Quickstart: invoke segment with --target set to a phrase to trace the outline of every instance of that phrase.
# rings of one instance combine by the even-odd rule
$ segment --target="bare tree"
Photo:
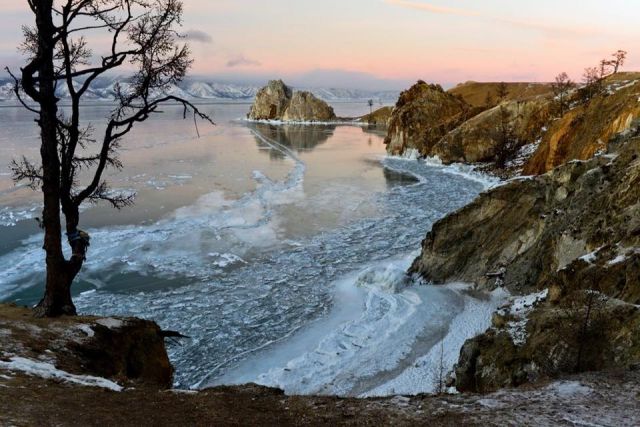
[[[619,50],[612,54],[612,56],[614,59],[610,61],[611,66],[613,66],[613,73],[616,74],[622,66],[624,66],[628,52],[627,52],[623,50]]]
[[[212,123],[211,119],[186,100],[173,96],[157,95],[170,85],[180,81],[192,63],[188,46],[180,43],[181,35],[175,29],[181,25],[182,4],[179,0],[26,0],[35,18],[35,27],[24,27],[24,41],[20,49],[27,55],[27,62],[18,77],[9,71],[15,81],[15,93],[25,108],[36,114],[41,133],[41,164],[34,164],[24,158],[11,164],[15,181],[26,181],[35,189],[41,189],[43,196],[44,249],[46,253],[46,283],[44,296],[35,309],[38,316],[72,315],[76,313],[71,296],[71,284],[83,265],[89,244],[89,235],[78,228],[80,219],[79,206],[85,201],[107,201],[117,209],[133,203],[132,196],[112,194],[102,176],[107,168],[123,168],[117,154],[121,141],[135,125],[160,112],[158,108],[162,103],[173,102],[183,106],[185,117],[188,110],[193,113],[194,121],[198,117]],[[105,73],[120,68],[125,63],[136,68],[128,87],[116,86],[115,106],[107,120],[105,132],[98,138],[94,137],[93,126],[82,126],[80,102],[94,81]],[[86,39],[86,34],[108,38],[108,52],[96,61]],[[70,96],[71,107],[68,115],[59,110],[56,89],[63,85]],[[65,234],[72,253],[68,260],[63,253],[61,212],[64,216]],[[90,172],[89,182],[80,182],[79,171]],[[91,152],[95,142],[97,150]]]
[[[556,103],[556,107],[558,111],[560,117],[562,117],[567,110],[569,106],[569,98],[570,92],[575,85],[568,76],[566,72],[563,72],[556,76],[555,81],[552,85],[552,90],[554,95],[554,99]]]
[[[445,335],[444,331],[441,335],[438,352],[438,360],[436,365],[431,367],[431,370],[434,394],[440,395],[445,393],[447,388],[446,379],[447,373],[444,362],[444,341]]]
[[[594,97],[602,92],[603,86],[601,74],[601,70],[595,67],[587,67],[584,72],[582,82],[584,86],[580,88],[579,95],[580,99],[585,103],[590,101]]]
[[[514,123],[514,114],[507,108],[501,104],[496,119],[490,124],[489,131],[489,137],[494,140],[496,144],[495,153],[495,165],[500,169],[504,169],[508,161],[515,156],[520,146],[515,130]]]
[[[599,67],[599,77],[601,80],[605,78],[611,74],[611,71],[612,61],[607,60],[603,58],[600,62]]]

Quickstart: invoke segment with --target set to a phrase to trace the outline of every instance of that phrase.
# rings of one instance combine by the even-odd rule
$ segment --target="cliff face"
[[[445,135],[432,149],[432,155],[438,156],[444,163],[461,162],[475,163],[492,161],[501,142],[499,129],[503,124],[507,126],[519,145],[524,145],[541,139],[544,134],[543,130],[549,121],[550,117],[551,102],[544,97],[538,97],[525,101],[506,101],[500,106],[494,107],[475,116]]]
[[[402,92],[389,120],[388,133],[385,141],[388,153],[393,155],[404,154],[407,150],[416,149],[422,156],[430,155],[433,147],[443,136],[469,118],[470,106],[460,99],[446,92],[439,85],[430,85],[424,82],[419,82],[407,90]]]
[[[622,144],[618,151],[583,162],[573,162],[537,177],[512,181],[483,194],[472,203],[435,224],[423,242],[422,253],[412,266],[412,271],[435,283],[459,280],[492,288],[498,276],[490,274],[503,270],[502,280],[513,292],[525,292],[542,287],[562,269],[578,258],[604,246],[612,246],[606,253],[610,259],[620,255],[628,248],[640,246],[640,159],[640,140],[636,138]]]
[[[517,296],[545,290],[545,298],[525,310],[512,305],[494,317],[494,328],[464,344],[456,372],[456,385],[462,391],[488,391],[537,379],[542,376],[592,369],[626,368],[640,362],[640,177],[640,138],[627,137],[609,145],[610,152],[587,161],[573,161],[541,176],[513,181],[482,194],[473,203],[436,223],[423,242],[421,255],[414,262],[411,271],[434,283],[457,281],[473,283],[486,290],[502,285]]]
[[[550,123],[549,130],[544,137],[540,146],[533,156],[524,167],[524,174],[530,175],[541,174],[569,161],[576,159],[584,160],[592,157],[595,153],[605,151],[610,140],[618,134],[627,131],[640,115],[640,76],[636,73],[621,73],[610,77],[605,80],[605,93],[596,97],[586,105],[578,106],[569,111],[561,118]]]
[[[284,84],[283,80],[274,80],[269,82],[267,86],[259,90],[253,104],[247,117],[252,120],[273,120],[296,121],[329,121],[336,118],[333,108],[323,101],[319,99],[309,92],[295,92],[290,88]]]

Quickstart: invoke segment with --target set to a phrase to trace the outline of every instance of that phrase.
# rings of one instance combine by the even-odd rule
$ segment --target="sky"
[[[274,78],[282,78],[289,83],[300,86],[322,86],[370,89],[402,89],[418,79],[440,83],[446,86],[465,81],[548,81],[564,70],[575,80],[580,80],[584,67],[593,66],[619,48],[630,52],[626,70],[640,70],[640,49],[634,50],[640,40],[640,1],[633,0],[305,0],[184,0],[183,32],[188,35],[195,62],[191,74],[223,81],[258,83]],[[33,19],[24,0],[0,0],[0,65],[16,67],[21,61],[16,49],[20,39],[21,25],[31,23]]]

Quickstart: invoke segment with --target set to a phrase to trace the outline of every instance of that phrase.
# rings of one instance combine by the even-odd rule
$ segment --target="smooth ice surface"
[[[136,207],[117,213],[105,207],[86,207],[81,224],[92,236],[88,259],[74,287],[74,299],[80,312],[111,316],[137,316],[155,320],[164,328],[179,331],[192,339],[169,344],[170,357],[176,368],[176,387],[185,388],[252,380],[302,393],[376,394],[429,391],[432,386],[422,376],[439,341],[445,337],[448,365],[462,340],[487,323],[498,296],[470,297],[462,287],[420,286],[403,274],[433,222],[468,203],[494,182],[464,167],[384,156],[383,134],[360,127],[279,125],[239,122],[249,105],[210,105],[219,127],[203,131],[201,140],[193,137],[192,125],[180,120],[181,110],[168,108],[168,116],[137,131],[122,154],[125,171],[110,177],[114,188],[137,192]],[[42,237],[33,220],[20,220],[19,211],[32,212],[24,217],[37,216],[39,197],[23,189],[12,190],[5,177],[0,176],[0,214],[17,218],[0,225],[0,298],[32,305],[41,294],[43,267]],[[3,141],[0,151],[4,159],[22,150],[34,154],[35,135],[24,117],[12,111],[0,121],[25,127],[8,132],[23,137],[22,145]],[[90,113],[100,118],[103,106]],[[367,111],[367,104],[349,109]]]

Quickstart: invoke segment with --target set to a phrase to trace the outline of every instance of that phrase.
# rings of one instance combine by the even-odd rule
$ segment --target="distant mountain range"
[[[190,78],[177,85],[172,85],[165,93],[196,101],[252,101],[261,86],[247,84],[223,83],[197,78]],[[328,102],[365,101],[372,98],[376,103],[388,103],[395,102],[399,95],[399,91],[371,91],[355,89],[327,88],[294,88],[301,90],[308,90],[318,97]],[[113,100],[115,91],[114,86],[118,83],[125,89],[129,80],[125,77],[109,77],[107,78],[96,79],[83,99],[91,101],[107,102]],[[16,102],[16,97],[13,89],[13,81],[7,78],[0,78],[0,102]],[[69,95],[66,85],[61,85],[57,92],[58,96],[62,99],[68,99]],[[75,83],[79,86],[82,82]]]

